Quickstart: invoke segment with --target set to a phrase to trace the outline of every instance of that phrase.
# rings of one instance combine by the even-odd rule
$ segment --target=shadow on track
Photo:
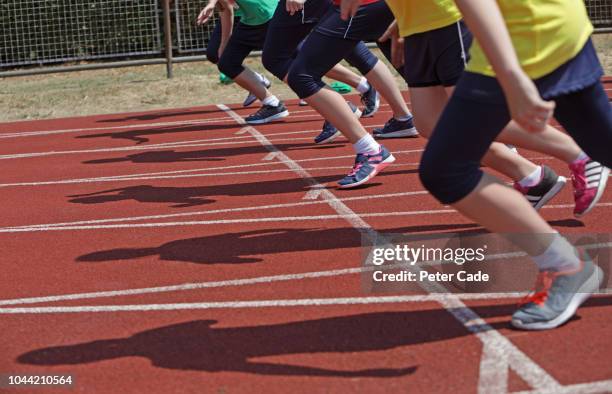
[[[216,196],[258,196],[288,193],[307,193],[311,188],[300,178],[280,180],[239,183],[217,185],[188,187],[162,187],[147,185],[131,186],[100,191],[92,193],[73,195],[68,196],[71,203],[84,204],[98,204],[121,201],[131,200],[143,203],[169,203],[174,208],[182,208],[196,206],[215,202],[207,197]],[[335,175],[331,176],[317,177],[317,181],[322,183],[335,182],[343,176]],[[402,170],[400,171],[387,171],[379,175],[379,177],[392,175],[412,173],[416,170]]]
[[[152,126],[146,127],[144,124],[142,129],[131,129],[127,131],[115,132],[108,132],[93,134],[79,135],[74,138],[81,139],[104,138],[119,139],[133,141],[138,145],[150,141],[146,137],[155,135],[179,133],[190,132],[200,132],[204,134],[207,132],[217,130],[239,130],[242,126],[236,124],[232,119],[228,118],[227,120],[219,120],[224,124],[205,123],[181,125],[161,127],[157,126]],[[272,122],[268,124],[288,124],[309,123],[313,120],[293,120],[289,122]]]
[[[260,154],[264,155],[270,152],[263,146],[255,145],[247,146],[252,141],[245,141],[245,146],[226,148],[219,148],[205,149],[190,151],[162,150],[154,150],[135,154],[131,154],[124,157],[107,158],[84,161],[83,164],[101,164],[122,162],[143,163],[160,163],[183,162],[216,161],[220,161],[224,160],[228,157],[252,154]],[[312,149],[319,149],[319,145],[312,143],[304,143],[302,144],[282,144],[274,145],[280,150],[286,151]],[[343,145],[337,144],[332,145],[328,145],[322,148],[335,148]],[[350,166],[351,159],[347,158],[347,171]],[[174,148],[182,148],[179,146]]]
[[[156,260],[205,264],[231,264],[254,263],[265,261],[266,256],[281,253],[288,253],[343,249],[360,247],[362,242],[360,234],[351,227],[330,229],[312,228],[291,229],[287,228],[280,228],[239,232],[227,232],[223,234],[176,240],[152,248],[120,248],[86,254],[77,258],[77,262],[100,262],[120,260],[128,260],[151,256]],[[437,231],[457,232],[463,229],[477,229],[475,224],[441,224],[432,225],[413,226],[386,230],[391,233],[411,233]]]

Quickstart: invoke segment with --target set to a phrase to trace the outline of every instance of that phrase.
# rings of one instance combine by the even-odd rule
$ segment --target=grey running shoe
[[[535,290],[527,296],[518,310],[513,314],[511,324],[517,328],[527,330],[543,330],[555,328],[567,322],[575,313],[578,307],[600,288],[603,278],[603,271],[588,258],[587,258],[576,271],[566,272],[540,271]]]
[[[523,187],[517,182],[514,183],[514,188],[523,194],[537,211],[561,191],[565,185],[567,181],[565,177],[557,175],[551,168],[545,165],[542,165],[542,175],[539,183],[531,187]]]

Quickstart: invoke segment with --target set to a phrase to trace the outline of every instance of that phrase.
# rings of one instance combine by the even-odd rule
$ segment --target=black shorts
[[[442,86],[447,87],[454,86],[462,74],[469,57],[468,52],[472,42],[472,35],[462,20],[450,25],[437,29],[408,36],[404,40],[405,55],[404,78],[410,87],[419,87]]]
[[[219,61],[218,68],[224,74],[233,79],[245,70],[242,64],[245,58],[254,50],[261,50],[264,44],[269,22],[259,25],[247,25],[240,22],[236,25]]]

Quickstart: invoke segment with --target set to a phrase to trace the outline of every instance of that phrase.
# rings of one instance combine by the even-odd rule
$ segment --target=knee
[[[282,80],[284,78],[283,74],[280,78],[278,74],[279,63],[280,63],[276,57],[269,54],[269,51],[264,50],[262,54],[262,58],[261,58],[264,68],[269,72],[274,75],[278,78]]]
[[[233,61],[227,56],[222,56],[218,61],[217,66],[220,72],[221,72],[230,78],[233,79],[241,73],[244,69],[242,65],[237,63]]]
[[[444,158],[437,157],[434,153],[426,149],[421,160],[419,168],[419,178],[424,187],[428,191],[438,200],[443,204],[452,204],[459,201],[471,193],[477,186],[483,174],[479,167],[478,163],[454,163]]]
[[[301,98],[306,98],[311,96],[319,91],[324,85],[324,84],[320,78],[318,79],[314,77],[309,73],[299,69],[292,67],[289,71],[287,75],[287,82],[291,89]]]
[[[214,64],[218,64],[219,60],[219,59],[216,53],[213,52],[215,51],[207,51],[206,56],[208,61],[209,61]]]

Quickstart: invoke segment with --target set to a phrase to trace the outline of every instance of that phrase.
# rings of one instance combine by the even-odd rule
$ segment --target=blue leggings
[[[302,12],[291,15],[287,12],[285,0],[281,0],[269,25],[262,55],[262,62],[265,68],[279,79],[283,81],[301,49],[301,44],[317,24],[327,13],[332,7],[330,0],[308,0]],[[378,59],[361,40],[344,58],[349,64],[356,68],[365,76],[375,65]],[[324,74],[342,59],[341,57],[336,63],[332,64]]]
[[[479,164],[492,143],[511,119],[505,101],[481,99],[477,97],[465,97],[460,90],[466,79],[473,78],[477,74],[465,73],[460,81],[454,94],[443,112],[422,156],[419,173],[423,185],[443,204],[454,204],[470,194],[477,186],[483,174]],[[612,110],[607,95],[599,81],[576,92],[567,94],[554,98],[556,105],[554,116],[584,151],[593,159],[608,167],[612,167]],[[478,74],[477,78],[484,78]]]
[[[351,64],[367,59],[362,66],[357,66],[362,74],[367,74],[377,64],[378,60],[368,49],[361,40],[377,40],[393,20],[393,15],[383,0],[361,6],[358,11],[356,16],[349,21],[343,21],[340,17],[339,7],[332,7],[305,40],[295,60],[292,64],[287,77],[288,83],[294,92],[301,98],[307,98],[318,92],[325,84],[322,80],[323,76],[345,57]]]

